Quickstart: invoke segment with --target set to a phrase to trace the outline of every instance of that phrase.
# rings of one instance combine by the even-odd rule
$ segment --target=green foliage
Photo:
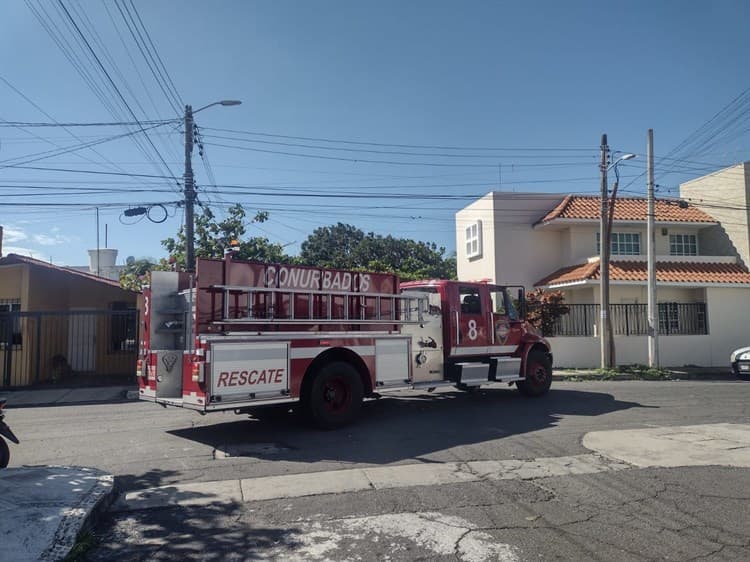
[[[434,278],[456,279],[456,256],[445,257],[445,248],[430,242],[424,242],[379,235],[371,232],[366,234],[361,230],[351,225],[339,223],[334,225],[316,229],[302,244],[299,260],[302,264],[345,269],[361,270],[396,273],[403,280]]]
[[[611,369],[597,369],[596,372],[600,375],[599,380],[612,380],[623,377],[624,374],[631,378],[639,380],[671,380],[674,378],[672,372],[666,369],[658,368],[651,368],[646,365],[635,364],[629,365],[621,365]]]
[[[226,217],[219,221],[209,207],[203,207],[201,212],[195,216],[195,257],[222,258],[225,249],[231,246],[233,241],[239,241],[239,251],[236,258],[266,262],[286,262],[292,259],[284,254],[282,244],[272,243],[265,237],[253,237],[242,240],[246,230],[246,211],[239,203],[229,208]],[[180,228],[176,238],[168,238],[162,241],[163,246],[169,254],[169,262],[175,264],[176,269],[184,269],[186,261],[185,250],[185,236],[184,229]],[[257,213],[250,222],[255,223],[265,222],[268,218],[268,213],[263,211]]]
[[[569,312],[569,308],[564,302],[564,294],[560,291],[556,291],[546,292],[541,289],[536,289],[526,293],[527,312],[527,320],[534,326],[542,331],[543,337],[554,336],[554,327],[557,320],[562,316]]]
[[[63,562],[78,562],[86,559],[86,555],[99,543],[98,539],[90,532],[85,532],[77,538],[76,542],[71,550],[63,560]]]
[[[130,255],[126,260],[126,264],[120,274],[119,281],[122,288],[137,291],[141,291],[145,285],[148,285],[150,281],[150,272],[154,270],[171,270],[172,266],[167,260],[161,259],[158,263],[150,258],[143,258],[137,259]]]

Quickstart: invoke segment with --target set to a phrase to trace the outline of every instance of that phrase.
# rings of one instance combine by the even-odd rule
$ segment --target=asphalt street
[[[272,499],[117,511],[108,515],[96,529],[97,546],[86,555],[90,559],[220,559],[375,560],[688,559],[702,557],[731,560],[750,559],[750,470],[727,466],[683,466],[672,468],[648,468],[510,479],[476,479],[472,481]],[[24,445],[15,449],[12,464],[76,464],[112,472],[123,493],[149,488],[328,471],[457,464],[490,461],[530,461],[592,454],[583,444],[585,434],[603,431],[750,422],[750,383],[717,381],[556,383],[548,397],[526,400],[511,389],[494,389],[470,394],[448,391],[427,395],[411,393],[366,403],[361,421],[344,431],[320,432],[299,426],[293,417],[260,421],[230,414],[200,415],[144,403],[12,409],[12,424]]]

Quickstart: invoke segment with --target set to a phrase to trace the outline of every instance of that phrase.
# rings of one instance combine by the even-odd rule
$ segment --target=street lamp
[[[241,100],[221,100],[206,105],[194,111],[191,105],[186,105],[184,117],[185,135],[185,161],[184,184],[185,224],[186,252],[186,271],[193,271],[195,267],[194,228],[194,204],[196,197],[193,172],[191,162],[191,158],[193,146],[193,115],[198,112],[216,105],[229,106],[241,105]]]
[[[601,360],[600,365],[602,369],[607,369],[612,367],[615,361],[615,353],[609,305],[610,288],[609,273],[611,238],[616,198],[619,181],[618,165],[623,161],[635,158],[636,154],[626,153],[611,164],[606,164],[608,149],[606,135],[602,135],[602,160],[601,169],[602,175],[601,198],[600,235],[600,330]],[[614,169],[616,180],[613,187],[611,199],[608,195],[607,174],[609,169]]]

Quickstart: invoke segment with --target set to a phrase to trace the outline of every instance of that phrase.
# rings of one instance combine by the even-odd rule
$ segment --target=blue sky
[[[87,263],[86,249],[96,248],[96,206],[100,217],[100,241],[120,250],[119,258],[165,256],[159,240],[175,234],[184,216],[178,202],[184,152],[180,122],[170,122],[148,131],[150,141],[134,126],[48,127],[8,125],[40,122],[77,123],[133,121],[90,55],[62,7],[67,9],[139,121],[178,119],[181,102],[197,108],[221,99],[241,99],[240,107],[212,107],[196,115],[212,176],[195,150],[193,159],[200,200],[218,213],[234,202],[271,213],[267,223],[248,226],[248,234],[266,236],[294,253],[314,228],[342,221],[378,233],[431,241],[455,250],[455,212],[490,190],[595,193],[598,189],[598,143],[605,132],[613,151],[644,153],[647,128],[654,128],[660,195],[675,195],[679,182],[750,158],[747,105],[729,107],[697,137],[692,134],[750,87],[746,69],[750,46],[745,27],[750,15],[750,5],[743,1],[605,3],[601,2],[273,1],[222,1],[63,0],[59,2],[1,2],[0,51],[0,222],[5,228],[4,253],[15,251],[68,266]],[[152,75],[125,22],[141,20],[178,93],[171,102]],[[644,156],[622,165],[624,195],[645,194]],[[123,217],[126,206],[152,206],[151,220]],[[128,133],[133,135],[53,156],[47,153]],[[329,143],[321,139],[376,144]],[[72,62],[90,77],[87,84]]]

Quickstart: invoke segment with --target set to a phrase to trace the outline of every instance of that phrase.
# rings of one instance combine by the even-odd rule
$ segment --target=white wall
[[[456,213],[457,253],[458,279],[476,279],[489,278],[499,283],[523,285],[529,289],[537,281],[566,264],[561,258],[561,241],[559,232],[544,229],[536,230],[532,226],[563,200],[564,194],[543,194],[508,192],[492,192]],[[482,219],[484,249],[482,259],[467,260],[465,250],[465,227],[478,218]]]
[[[659,338],[660,364],[664,367],[683,367],[687,365],[694,365],[708,367],[729,367],[729,353],[724,356],[713,352],[712,335],[691,335],[689,336],[663,336]],[[598,368],[600,364],[600,348],[599,337],[555,337],[549,339],[552,346],[555,368]],[[646,336],[615,336],[616,362],[619,365],[648,363],[648,342]]]
[[[492,193],[489,193],[456,213],[456,241],[457,275],[460,280],[477,280],[494,277],[495,265],[495,232]],[[481,257],[467,259],[465,231],[468,226],[478,220],[482,223],[482,244],[483,248]]]
[[[750,288],[712,287],[705,289],[709,329],[709,335],[659,336],[660,364],[666,367],[679,367],[690,365],[713,367],[728,367],[730,353],[737,348],[750,345]],[[590,337],[549,337],[554,357],[554,366],[560,368],[597,368],[600,364],[600,338]],[[617,364],[647,363],[648,344],[646,336],[615,336],[616,356]]]

